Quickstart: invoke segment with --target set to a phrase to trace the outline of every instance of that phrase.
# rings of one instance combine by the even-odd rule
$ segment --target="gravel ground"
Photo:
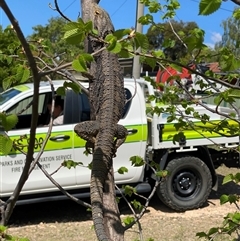
[[[219,180],[219,190],[216,192],[212,192],[206,206],[200,209],[188,211],[181,213],[177,213],[166,207],[155,196],[151,202],[150,206],[141,221],[144,241],[151,237],[156,241],[190,241],[199,240],[196,236],[196,232],[208,231],[210,227],[216,226],[221,224],[223,220],[223,216],[230,212],[236,211],[235,206],[227,204],[222,206],[219,203],[219,197],[223,194],[236,193],[240,194],[240,186],[232,183],[221,186],[223,175],[230,173],[235,173],[239,170],[231,168],[221,167],[217,169]],[[64,241],[68,240],[75,241],[81,241],[96,240],[94,231],[92,227],[91,215],[86,209],[70,201],[63,201],[59,202],[44,203],[25,206],[17,206],[10,221],[9,230],[9,234],[21,237],[27,237],[32,241]],[[126,233],[125,238],[126,241],[131,241],[139,239],[136,226]],[[124,215],[130,214],[127,208],[124,204],[120,204],[120,209]],[[228,236],[219,236],[214,240],[221,241],[233,240]]]

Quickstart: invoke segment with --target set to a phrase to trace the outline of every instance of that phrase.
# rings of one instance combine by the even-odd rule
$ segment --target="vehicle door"
[[[18,181],[23,169],[25,161],[25,155],[27,151],[30,135],[30,131],[32,108],[26,108],[32,100],[32,93],[28,92],[28,93],[20,96],[17,102],[13,103],[6,111],[8,113],[13,113],[18,114],[19,120],[15,128],[7,133],[16,144],[18,148],[13,148],[10,154],[6,156],[1,156],[2,173],[1,177],[2,181],[2,191],[5,196],[11,194],[15,187]],[[61,163],[65,160],[69,160],[73,159],[73,138],[72,125],[63,125],[53,126],[50,137],[42,154],[39,160],[39,162],[44,169],[61,185],[66,188],[71,188],[76,187],[76,174],[74,169],[61,168]],[[34,150],[35,150],[34,156],[36,158],[49,131],[49,127],[43,125],[47,125],[49,121],[49,114],[47,108],[47,104],[51,96],[51,92],[47,91],[40,94],[39,99],[39,120],[38,127],[36,130],[36,134]],[[36,166],[23,188],[22,193],[29,194],[57,190],[51,182],[43,173],[38,166]]]
[[[123,125],[128,131],[128,135],[124,144],[119,147],[117,151],[116,156],[113,161],[114,162],[115,178],[116,183],[133,183],[141,181],[143,177],[144,173],[144,166],[137,167],[133,167],[129,159],[133,156],[137,156],[145,158],[146,145],[147,137],[147,125],[145,105],[145,100],[140,86],[137,83],[136,85],[131,82],[125,81],[125,85],[126,103],[123,116],[119,122],[119,124]],[[116,171],[121,167],[127,167],[128,171],[122,175]]]
[[[129,157],[137,155],[143,157],[145,156],[146,137],[147,131],[146,119],[144,120],[141,113],[145,113],[144,105],[140,106],[138,93],[137,92],[133,99],[130,98],[134,95],[135,89],[135,84],[125,85],[126,100],[130,100],[126,104],[124,111],[123,117],[118,124],[124,125],[128,130],[129,134],[124,144],[121,145],[116,154],[116,158],[114,158],[113,162],[115,173],[115,179],[117,183],[125,183],[138,182],[143,175],[143,171],[144,167],[135,167],[131,166],[131,162],[129,161]],[[84,141],[76,135],[74,139],[74,156],[75,160],[82,162],[84,166],[76,168],[77,174],[77,182],[81,187],[85,187],[89,186],[90,178],[90,171],[88,167],[92,159],[92,155],[87,156],[84,154],[85,148],[85,141]],[[90,119],[90,108],[89,104],[88,99],[85,94],[81,94],[78,101],[80,107],[78,107],[82,116],[79,118],[79,122],[86,121]],[[117,169],[124,166],[128,168],[128,172],[123,175],[117,173]],[[76,106],[76,100],[75,103]]]
[[[90,179],[90,172],[89,165],[92,159],[92,155],[85,155],[85,141],[76,135],[74,131],[74,128],[77,123],[90,120],[90,109],[88,97],[83,93],[78,94],[73,92],[71,89],[66,92],[66,98],[65,102],[66,102],[69,108],[65,108],[64,114],[65,118],[64,119],[65,123],[72,124],[73,138],[73,147],[74,145],[73,154],[73,160],[80,164],[76,166],[76,173],[77,183],[79,188],[88,188]]]

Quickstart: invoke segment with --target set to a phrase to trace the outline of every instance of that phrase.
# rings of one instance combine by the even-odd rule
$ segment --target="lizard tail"
[[[91,186],[91,198],[92,212],[92,216],[96,234],[99,241],[107,241],[109,240],[106,232],[104,226],[104,217],[103,196],[103,190],[105,181],[107,176],[108,168],[103,160],[103,154],[101,148],[96,148],[94,151],[92,165]]]

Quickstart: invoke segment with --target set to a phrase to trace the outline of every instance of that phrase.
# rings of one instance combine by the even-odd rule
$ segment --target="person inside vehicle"
[[[55,106],[53,112],[53,125],[62,125],[63,123],[63,117],[64,117],[63,115],[64,101],[61,97],[62,96],[56,96],[55,101]],[[50,115],[51,113],[52,103],[52,99],[50,99],[47,105],[47,107],[49,111]],[[50,124],[49,122],[48,126]]]

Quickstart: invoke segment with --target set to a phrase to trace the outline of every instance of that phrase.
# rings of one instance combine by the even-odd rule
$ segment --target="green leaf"
[[[170,66],[177,71],[181,73],[182,71],[182,67],[178,65],[174,64],[171,64]]]
[[[5,131],[8,131],[14,128],[16,125],[18,121],[18,118],[16,114],[8,114],[4,116],[6,117],[4,118],[2,118],[2,122],[1,123]]]
[[[71,30],[80,29],[83,27],[84,27],[84,23],[80,17],[78,20],[78,22],[67,22],[64,26],[64,31],[66,31],[66,32]]]
[[[119,175],[120,174],[123,174],[129,171],[128,170],[126,167],[120,167],[118,170]]]
[[[139,166],[143,166],[145,163],[145,162],[142,157],[138,156],[134,156],[130,157],[130,159],[131,163],[132,161],[132,166],[139,167]]]
[[[118,39],[116,40],[120,40],[125,36],[130,34],[132,30],[130,29],[120,29],[118,30],[117,30],[112,34]]]
[[[195,235],[200,238],[207,237],[209,236],[204,232],[199,232]]]
[[[84,53],[80,55],[79,55],[77,59],[73,60],[72,65],[73,69],[79,72],[87,72],[88,68],[87,67],[87,63],[89,63],[94,60],[93,56],[89,54],[85,53]]]
[[[164,53],[162,50],[158,50],[156,51],[155,51],[151,54],[154,56],[158,58],[165,58],[165,54]]]
[[[2,231],[2,233],[6,231],[7,229],[7,227],[0,225],[0,234]]]
[[[240,181],[240,173],[236,173],[234,179],[236,183],[239,183]]]
[[[125,49],[122,49],[118,54],[119,57],[122,58],[129,58],[133,56]]]
[[[225,176],[223,180],[222,184],[225,184],[230,182],[234,180],[234,178],[233,174],[229,174]]]
[[[232,221],[236,223],[240,224],[240,213],[239,212],[235,212],[232,217]]]
[[[77,28],[75,29],[73,29],[66,32],[65,33],[63,37],[63,39],[64,39],[70,44],[78,44],[84,41],[85,36],[83,31]]]
[[[183,132],[178,132],[180,133],[175,134],[173,138],[173,143],[176,144],[176,142],[181,143],[185,141],[186,139],[186,138]]]
[[[30,71],[26,66],[20,65],[19,65],[17,69],[16,78],[18,83],[24,83],[29,79],[30,75]]]
[[[228,97],[232,97],[238,99],[240,98],[240,90],[238,89],[229,89],[228,93]]]
[[[12,62],[13,60],[13,58],[12,57],[6,56],[5,61],[6,59],[9,66]]]
[[[12,148],[13,142],[8,136],[0,134],[0,153],[4,155],[5,155],[9,154]]]
[[[2,86],[4,90],[8,89],[12,84],[14,80],[14,77],[12,76],[10,76],[2,80]]]
[[[169,171],[165,170],[161,170],[157,172],[154,174],[158,177],[164,178],[168,176],[169,175]]]
[[[122,187],[124,190],[124,194],[129,196],[130,198],[132,195],[132,194],[136,193],[136,188],[135,188],[131,186],[127,185]]]
[[[238,195],[234,194],[230,194],[229,196],[228,194],[228,199],[230,204],[235,203],[236,203],[240,200],[239,199]]]
[[[136,46],[136,50],[137,49],[140,47],[142,52],[145,53],[147,52],[149,48],[149,44],[147,36],[143,34],[136,32],[135,34],[135,38],[134,38]]]
[[[153,58],[147,57],[145,57],[144,60],[144,62],[148,65],[153,69],[156,67],[157,60]]]
[[[228,202],[229,200],[228,195],[225,195],[225,194],[221,196],[220,199],[220,204],[222,205]]]
[[[218,233],[218,230],[220,230],[216,227],[214,227],[210,229],[208,233],[208,237],[209,236],[213,234]]]
[[[56,91],[57,95],[64,96],[66,95],[66,90],[62,85],[60,88],[59,86],[57,90]]]
[[[81,56],[85,61],[85,62],[89,63],[93,61],[94,59],[92,55],[87,53],[82,53]]]
[[[77,95],[81,90],[80,86],[76,83],[70,82],[65,81],[63,86],[67,89],[67,88],[71,88]]]
[[[107,41],[109,43],[107,47],[108,51],[109,51],[113,53],[119,53],[121,51],[122,47],[122,46],[118,41],[117,43],[117,39],[113,34],[109,34],[105,37],[105,41]]]
[[[93,29],[93,25],[92,21],[88,21],[90,22],[86,22],[85,26],[84,24],[84,29],[86,33],[88,33],[92,31]]]
[[[76,168],[76,166],[80,165],[84,165],[83,164],[82,162],[76,162],[72,160],[64,160],[61,165],[64,167],[67,167],[69,169],[73,168],[71,167]]]
[[[132,223],[133,221],[134,223],[134,218],[129,216],[127,216],[127,217],[123,219],[123,223],[126,225],[128,225]]]
[[[219,95],[215,97],[214,100],[214,104],[218,106],[223,100],[223,98]]]
[[[199,6],[199,15],[208,15],[213,13],[218,10],[221,6],[222,2],[222,0],[201,0]]]
[[[143,205],[138,201],[134,200],[132,201],[131,202],[131,203],[135,209],[137,209],[141,210],[143,207]]]
[[[88,164],[88,168],[91,170],[92,170],[92,162]]]
[[[238,8],[236,9],[235,9],[233,13],[233,17],[237,20],[239,20],[240,18],[240,9]]]
[[[73,69],[79,72],[87,72],[87,69],[86,62],[85,62],[83,57],[79,56],[78,59],[73,60],[72,65]]]
[[[115,47],[109,48],[111,49],[107,48],[110,52],[117,54],[121,52],[122,46],[120,43],[116,42],[117,43],[113,46]]]
[[[151,14],[147,14],[143,16],[142,16],[138,19],[138,23],[141,23],[143,25],[148,25],[153,23],[154,21],[152,20],[154,20],[152,15]]]

